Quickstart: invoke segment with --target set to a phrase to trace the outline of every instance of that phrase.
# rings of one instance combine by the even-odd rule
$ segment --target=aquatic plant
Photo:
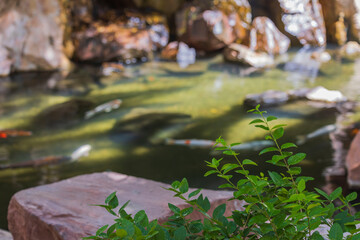
[[[210,203],[208,198],[203,196],[200,189],[190,192],[187,180],[173,182],[168,190],[174,192],[175,196],[187,203],[189,207],[182,209],[170,203],[168,205],[173,214],[166,223],[160,225],[157,220],[149,221],[144,209],[131,216],[124,210],[129,202],[121,206],[119,210],[115,211],[119,204],[115,191],[105,199],[105,205],[97,205],[104,208],[111,214],[117,217],[112,225],[106,225],[98,229],[95,235],[83,238],[84,239],[173,239],[177,240],[194,239],[323,239],[339,240],[344,239],[360,239],[360,230],[355,227],[359,223],[360,213],[351,214],[351,202],[357,198],[357,193],[352,193],[343,197],[341,187],[337,188],[329,195],[316,187],[314,191],[307,189],[308,182],[314,180],[310,177],[300,176],[301,168],[297,165],[306,157],[306,153],[295,153],[288,150],[298,148],[294,143],[286,143],[280,144],[279,140],[284,134],[284,124],[273,124],[277,118],[273,116],[265,116],[266,111],[261,111],[258,106],[254,109],[248,111],[258,115],[250,124],[267,132],[266,139],[274,142],[275,146],[264,148],[258,155],[273,154],[267,163],[280,167],[283,171],[270,171],[256,175],[252,174],[247,168],[252,165],[257,166],[257,163],[249,159],[240,160],[239,154],[231,149],[240,143],[229,144],[221,137],[216,140],[216,150],[223,151],[223,154],[232,156],[236,162],[222,164],[222,158],[206,162],[210,170],[206,172],[205,176],[215,174],[226,182],[218,188],[233,189],[233,197],[229,201],[240,200],[244,202],[243,210],[234,210],[231,215],[225,218],[226,204],[218,205],[210,216]],[[203,220],[194,220],[185,217],[197,210],[204,216]],[[319,227],[328,227],[327,236],[322,235],[318,232]],[[233,173],[240,174],[243,178],[234,182]]]

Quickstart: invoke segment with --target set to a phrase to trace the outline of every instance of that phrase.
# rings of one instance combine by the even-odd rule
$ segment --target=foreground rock
[[[274,58],[269,55],[265,53],[255,52],[244,45],[233,43],[228,46],[224,51],[224,57],[227,61],[236,62],[240,63],[247,66],[251,66],[257,68],[266,68],[274,66],[275,62],[274,63]]]
[[[66,58],[63,53],[63,24],[60,20],[61,8],[59,1],[45,0],[20,1],[15,5],[10,1],[6,0],[2,2],[2,8],[0,12],[0,75],[7,75],[10,71],[51,70],[59,69],[67,63]]]
[[[163,222],[172,214],[166,205],[170,202],[176,205],[184,207],[183,202],[172,197],[172,193],[162,188],[170,185],[111,172],[105,172],[103,173],[97,173],[75,177],[55,183],[24,190],[17,193],[11,199],[8,211],[8,216],[9,228],[15,239],[37,240],[42,239],[50,240],[55,239],[77,239],[94,234],[99,227],[113,222],[113,217],[100,207],[90,206],[90,204],[102,204],[107,196],[116,190],[121,205],[130,199],[131,201],[127,208],[128,213],[133,214],[142,209],[144,209],[149,216],[149,220],[158,219]],[[241,208],[240,202],[236,201],[225,201],[232,196],[232,192],[222,191],[203,190],[202,193],[209,198],[212,205],[212,210],[218,205],[227,202],[227,215],[232,210]],[[193,215],[192,218],[200,218],[200,215]]]
[[[11,234],[12,233],[6,232],[8,231],[2,230],[0,228],[0,239],[3,240],[13,240],[13,238]]]
[[[261,51],[273,55],[281,54],[285,53],[288,49],[290,45],[290,40],[283,34],[279,31],[275,25],[269,18],[265,17],[256,17],[252,23],[252,27],[250,33],[250,49],[257,51]]]
[[[359,189],[360,187],[360,133],[358,133],[352,142],[347,156],[346,159],[346,166],[348,174],[347,179],[350,188],[355,188]]]

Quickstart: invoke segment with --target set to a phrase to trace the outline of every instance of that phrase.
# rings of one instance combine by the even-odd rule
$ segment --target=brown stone
[[[135,28],[130,28],[124,27],[115,23],[109,24],[104,24],[100,22],[94,22],[88,29],[75,33],[75,58],[82,61],[102,62],[116,59],[126,61],[135,59],[148,58],[152,50],[152,42],[150,36],[149,31]]]
[[[179,42],[177,41],[172,41],[174,42],[170,42],[161,52],[161,58],[168,60],[176,60],[176,57],[178,52],[179,46]]]
[[[322,8],[318,1],[319,0],[300,0],[292,1],[282,0],[278,0],[280,4],[282,11],[282,20],[285,26],[285,30],[291,34],[297,37],[302,45],[322,46],[326,46],[326,34],[325,25],[322,12]]]
[[[257,68],[265,68],[274,66],[274,59],[269,55],[265,53],[256,52],[243,45],[234,43],[226,47],[224,51],[224,58],[229,61],[233,62],[237,62],[247,66],[251,66]]]
[[[250,27],[251,15],[251,11],[250,6],[247,0],[243,0],[241,1],[195,1],[195,3],[186,5],[183,9],[176,14],[176,20],[177,34],[180,40],[192,47],[196,48],[197,50],[212,51],[220,49],[236,41],[240,43],[248,43],[248,32]]]
[[[346,165],[348,174],[347,179],[348,183],[351,188],[360,188],[360,133],[358,133],[351,143],[349,151],[346,158]]]
[[[7,49],[8,59],[0,59],[1,62],[6,61],[5,66],[11,62],[11,71],[17,71],[42,70],[54,70],[62,67],[63,60],[64,56],[63,51],[63,25],[60,19],[61,7],[58,1],[50,0],[41,0],[15,1],[5,0],[3,4],[5,5],[4,10],[0,11],[0,49]],[[5,63],[0,63],[1,66]],[[17,2],[17,4],[10,3]]]
[[[47,239],[45,240],[62,239],[66,240],[73,239],[77,239],[94,234],[99,227],[113,222],[113,216],[108,213],[102,208],[90,205],[93,204],[102,204],[107,196],[116,190],[120,205],[127,201],[131,200],[126,209],[128,213],[133,214],[140,210],[144,209],[148,215],[149,220],[158,219],[163,223],[171,214],[168,205],[169,202],[181,207],[185,207],[183,201],[173,197],[173,193],[164,189],[170,185],[149,180],[128,176],[122,174],[111,172],[104,172],[79,176],[58,182],[21,191],[15,194],[11,199],[8,211],[8,216],[9,228],[16,240],[32,240]],[[232,210],[241,209],[242,206],[239,201],[226,201],[233,196],[229,191],[202,190],[203,196],[208,196],[213,210],[218,204],[227,203],[227,210],[225,215],[229,215]],[[199,215],[192,215],[193,220],[201,216]]]
[[[272,55],[281,54],[285,53],[288,49],[290,45],[290,40],[283,34],[279,31],[275,25],[269,18],[265,17],[256,17],[252,23],[252,27],[250,31],[250,49],[257,51],[262,51]]]

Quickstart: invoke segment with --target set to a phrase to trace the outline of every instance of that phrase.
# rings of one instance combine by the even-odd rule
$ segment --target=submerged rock
[[[85,113],[95,107],[94,103],[90,101],[77,99],[72,99],[72,100],[52,106],[38,114],[33,121],[34,125],[39,128],[49,128],[66,126],[70,124],[78,121],[84,118]]]
[[[252,23],[252,27],[250,31],[250,49],[257,51],[261,51],[273,55],[281,54],[285,53],[288,49],[290,45],[290,40],[283,34],[279,31],[275,25],[269,18],[265,17],[256,17]]]
[[[233,43],[228,46],[224,51],[224,58],[229,61],[233,62],[237,62],[245,65],[252,66],[256,68],[265,68],[274,66],[275,64],[274,58],[265,53],[261,53],[255,52],[244,45]]]
[[[12,233],[15,239],[56,239],[60,240],[77,239],[94,234],[98,228],[107,224],[112,224],[115,218],[104,209],[96,206],[89,206],[92,204],[102,204],[107,196],[116,190],[120,206],[130,200],[128,207],[124,210],[133,215],[138,211],[143,210],[147,213],[150,222],[157,218],[161,224],[172,214],[168,207],[168,203],[172,203],[182,208],[188,207],[180,198],[174,198],[172,193],[163,188],[169,188],[168,184],[143,179],[112,172],[104,172],[78,176],[55,183],[41,186],[21,191],[15,194],[11,199],[8,210],[8,215],[9,229]],[[231,201],[226,200],[232,197],[232,192],[226,191],[202,190],[203,195],[208,197],[211,204],[210,215],[217,205],[225,203],[227,206],[225,216],[229,216],[232,211],[243,209],[243,202],[235,200]],[[194,211],[190,216],[193,219],[203,219],[202,215]],[[195,189],[189,189],[190,192]]]
[[[249,108],[253,108],[259,104],[264,107],[274,106],[283,104],[289,101],[289,97],[287,93],[285,92],[273,90],[268,90],[263,93],[259,94],[250,94],[246,95],[244,102],[244,106],[245,105]]]
[[[0,11],[0,75],[5,75],[9,73],[9,70],[14,71],[29,71],[34,70],[38,71],[47,70],[45,71],[58,69],[66,65],[66,58],[63,52],[63,23],[59,20],[61,12],[61,7],[59,1],[45,0],[20,1],[16,4],[11,3],[14,1],[6,0],[2,2],[3,7]]]
[[[326,35],[325,24],[323,19],[322,8],[318,1],[319,0],[278,0],[280,4],[282,11],[282,20],[285,26],[285,30],[292,35],[297,37],[302,45],[321,46],[326,46]]]

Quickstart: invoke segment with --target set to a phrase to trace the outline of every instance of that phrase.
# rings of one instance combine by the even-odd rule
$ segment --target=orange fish
[[[17,130],[0,130],[0,138],[16,137],[23,136],[31,136],[32,134],[33,133],[29,131]]]

